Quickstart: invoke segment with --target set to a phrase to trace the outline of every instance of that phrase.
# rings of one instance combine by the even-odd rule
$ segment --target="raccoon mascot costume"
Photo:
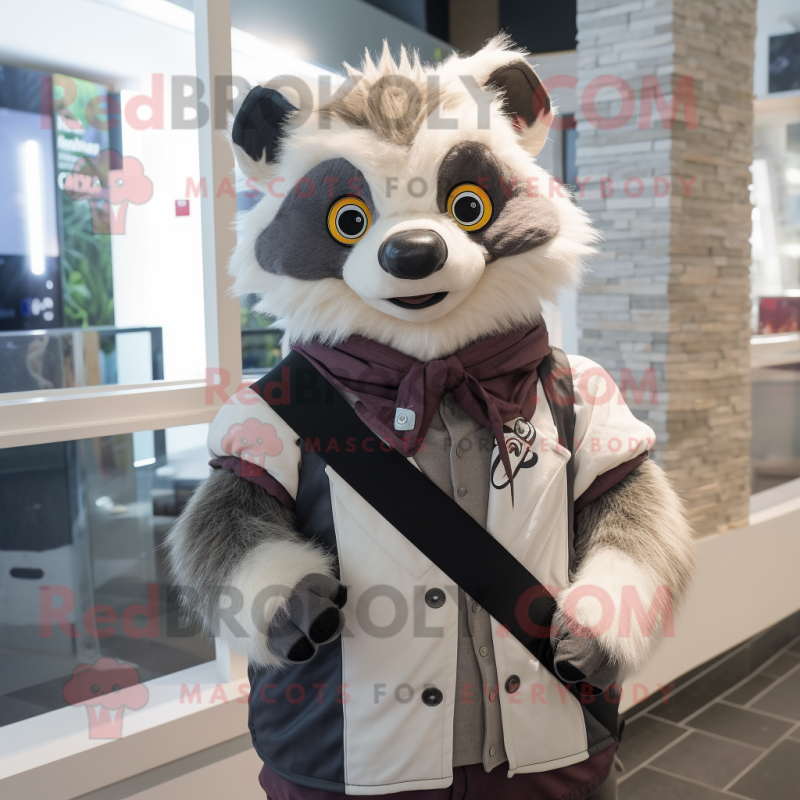
[[[291,353],[270,375],[226,402],[209,430],[212,474],[197,490],[169,536],[170,563],[186,604],[209,630],[249,656],[251,734],[263,766],[260,783],[272,800],[390,795],[419,800],[454,798],[614,798],[619,683],[643,665],[690,580],[693,540],[679,500],[648,454],[655,434],[631,414],[610,375],[587,359],[550,348],[541,305],[576,282],[596,237],[586,216],[533,160],[545,140],[552,114],[546,93],[523,53],[496,38],[477,54],[427,67],[402,50],[397,63],[388,51],[352,70],[332,98],[298,110],[274,88],[254,87],[235,118],[232,134],[236,160],[264,197],[239,219],[239,242],[230,264],[237,292],[261,295],[257,310],[280,318]]]

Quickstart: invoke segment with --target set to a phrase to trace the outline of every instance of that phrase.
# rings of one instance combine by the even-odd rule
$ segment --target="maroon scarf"
[[[536,403],[537,366],[550,351],[546,327],[542,325],[530,329],[479,339],[447,358],[422,363],[387,346],[358,336],[352,336],[332,348],[315,342],[292,346],[310,360],[333,386],[357,396],[355,411],[381,438],[405,455],[412,456],[418,451],[444,394],[451,390],[461,408],[477,422],[492,429],[508,476],[513,474],[504,441],[503,423],[521,416],[528,422],[532,418]],[[394,428],[395,412],[398,407],[412,410],[416,416],[414,430],[397,432]]]

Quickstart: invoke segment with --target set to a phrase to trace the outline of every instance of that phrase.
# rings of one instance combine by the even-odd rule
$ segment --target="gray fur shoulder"
[[[693,572],[694,552],[694,537],[686,516],[683,504],[663,471],[654,461],[647,459],[618,484],[577,513],[575,521],[577,550],[577,567],[591,552],[604,547],[613,547],[627,554],[637,562],[657,572],[663,582],[670,587],[676,601],[684,596]]]
[[[226,470],[217,469],[197,488],[168,535],[166,542],[171,577],[181,590],[182,599],[208,632],[212,631],[220,594],[230,582],[236,569],[253,549],[265,542],[294,538],[292,513],[277,500],[257,485]]]

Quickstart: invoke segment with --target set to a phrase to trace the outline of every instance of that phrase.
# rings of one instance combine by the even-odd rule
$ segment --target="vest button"
[[[482,608],[479,603],[473,603],[472,607],[472,611],[477,614],[481,612]]]
[[[446,599],[445,592],[438,588],[432,588],[425,593],[425,601],[428,606],[432,608],[439,608],[443,606]]]
[[[458,496],[462,498],[466,496],[468,492],[467,488],[463,486],[459,486],[461,487],[458,487],[457,492]]]
[[[422,696],[422,700],[424,704],[431,707],[439,705],[443,699],[443,694],[438,688],[428,688],[423,691]]]
[[[518,691],[521,685],[520,678],[516,675],[510,675],[505,683],[505,688],[508,693],[512,694]]]
[[[485,646],[481,646],[479,651],[481,656],[486,657],[489,653],[489,651],[488,647],[484,645]]]

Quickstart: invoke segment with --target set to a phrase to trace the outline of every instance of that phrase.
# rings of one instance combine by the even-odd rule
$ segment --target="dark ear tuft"
[[[489,77],[488,82],[504,92],[504,111],[516,121],[518,127],[531,127],[550,113],[551,107],[550,99],[542,82],[536,73],[525,60],[519,59],[496,70]]]
[[[242,148],[249,157],[255,161],[260,161],[266,154],[266,160],[269,164],[276,159],[277,151],[283,131],[283,126],[290,115],[297,110],[281,93],[273,89],[256,86],[247,95],[235,118],[232,130],[232,142]]]

